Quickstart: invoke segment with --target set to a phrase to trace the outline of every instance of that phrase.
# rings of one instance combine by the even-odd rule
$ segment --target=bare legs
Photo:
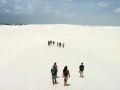
[[[80,77],[84,77],[83,72],[84,71],[80,71]]]
[[[64,77],[64,86],[68,85],[67,84],[68,77]]]

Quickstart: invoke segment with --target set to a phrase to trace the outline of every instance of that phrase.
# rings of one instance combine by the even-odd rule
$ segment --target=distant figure
[[[57,47],[59,47],[59,42],[57,42]]]
[[[55,66],[53,64],[52,70],[51,68],[52,79],[53,85],[56,84],[57,84],[57,82],[56,77],[57,79],[56,75],[57,71]]]
[[[84,77],[83,74],[84,68],[83,61],[79,67],[80,77]]]
[[[53,66],[55,68],[56,72],[55,75],[56,73],[56,79],[57,77],[58,67],[56,63],[56,61]]]
[[[69,76],[70,78],[70,74],[68,68],[67,70],[67,66],[65,66],[63,70],[64,83],[64,86],[67,86],[67,82]]]
[[[61,43],[60,41],[59,46],[61,49]]]
[[[48,46],[49,46],[53,43],[52,42],[50,39],[48,42]]]
[[[62,46],[64,49],[65,44],[63,42]]]
[[[55,45],[55,41],[53,41],[53,47]]]

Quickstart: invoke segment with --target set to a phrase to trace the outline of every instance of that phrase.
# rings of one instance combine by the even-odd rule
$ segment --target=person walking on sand
[[[83,61],[79,67],[79,69],[80,77],[84,77],[83,73],[84,69]]]
[[[64,49],[65,44],[63,42],[62,46]]]
[[[57,42],[57,47],[59,47],[59,42]]]
[[[59,46],[61,49],[61,43],[60,41]]]
[[[57,82],[56,77],[57,79],[56,75],[57,71],[56,72],[56,68],[53,64],[52,70],[51,68],[52,79],[53,85],[56,84],[57,84]]]
[[[56,72],[55,74],[57,79],[58,75],[57,77],[58,67],[56,63],[56,61],[53,66],[54,67],[56,71]]]
[[[55,45],[55,41],[53,41],[53,47]]]
[[[67,66],[65,66],[63,70],[64,83],[64,86],[67,86],[67,82],[69,76],[70,78],[70,74],[68,68],[67,70]]]

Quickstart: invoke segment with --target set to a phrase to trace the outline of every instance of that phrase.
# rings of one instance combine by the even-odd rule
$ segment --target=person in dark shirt
[[[58,67],[56,61],[53,66],[55,68],[56,72],[55,74],[57,78],[58,76],[57,75],[58,71]]]
[[[53,41],[53,47],[55,45],[55,41]]]
[[[70,78],[70,74],[68,68],[67,70],[67,66],[65,66],[63,70],[64,83],[64,86],[67,86],[67,82],[69,76]]]
[[[84,69],[83,61],[79,67],[79,69],[80,77],[84,77],[83,73]]]
[[[56,81],[57,76],[56,75],[57,71],[56,66],[53,65],[52,70],[51,68],[52,79],[53,85],[56,84],[57,84],[57,79]]]

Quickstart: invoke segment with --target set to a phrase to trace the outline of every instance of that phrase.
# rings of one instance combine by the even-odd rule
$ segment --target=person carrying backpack
[[[57,76],[56,75],[57,71],[55,66],[53,64],[52,70],[51,68],[52,79],[53,85],[56,84],[57,84],[57,79],[56,81]]]
[[[56,79],[58,76],[57,77],[58,67],[56,63],[56,61],[53,66],[55,68],[56,74],[55,72],[56,75]]]
[[[84,77],[83,73],[84,69],[83,61],[79,67],[79,69],[80,77]]]
[[[63,70],[64,83],[64,86],[67,86],[67,82],[69,76],[70,78],[70,74],[68,68],[67,70],[67,66],[65,66]]]

